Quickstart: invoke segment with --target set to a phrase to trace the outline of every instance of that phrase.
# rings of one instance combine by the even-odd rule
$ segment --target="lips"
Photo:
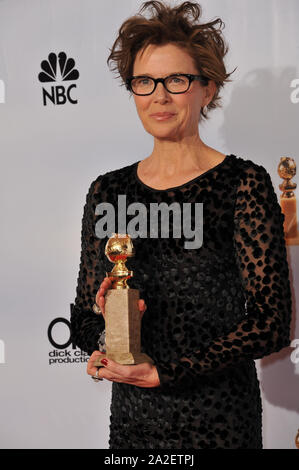
[[[159,112],[160,113],[155,113],[150,115],[150,116],[155,117],[170,117],[174,115],[174,113],[169,113],[165,112],[161,113]]]

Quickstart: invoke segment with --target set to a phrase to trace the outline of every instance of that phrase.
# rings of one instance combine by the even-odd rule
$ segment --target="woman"
[[[154,147],[151,155],[143,160],[99,176],[92,183],[87,195],[82,224],[82,248],[76,300],[72,308],[71,322],[74,342],[83,350],[91,354],[86,373],[113,382],[109,448],[262,448],[262,410],[259,384],[254,361],[289,345],[290,321],[292,307],[288,267],[283,228],[283,216],[269,175],[263,166],[234,155],[225,155],[205,144],[200,137],[198,125],[219,102],[219,92],[228,78],[223,60],[228,49],[222,37],[220,19],[204,24],[196,23],[202,12],[198,3],[187,2],[172,8],[157,0],[144,3],[142,8],[152,7],[153,15],[149,20],[140,15],[128,19],[123,24],[108,60],[114,60],[124,82],[133,95],[138,114],[146,131],[154,136]],[[132,366],[121,365],[109,359],[100,370],[92,364],[100,356],[99,337],[104,330],[105,294],[111,282],[104,276],[111,266],[104,253],[106,241],[95,236],[95,207],[100,202],[110,202],[117,208],[117,194],[126,194],[128,206],[131,202],[154,203],[203,203],[203,244],[197,249],[186,249],[182,238],[153,238],[133,239],[137,255],[129,261],[134,273],[129,286],[140,290],[139,306],[142,317],[141,342],[144,350],[154,361],[154,365],[146,363]],[[104,315],[96,315],[92,309],[95,302]]]

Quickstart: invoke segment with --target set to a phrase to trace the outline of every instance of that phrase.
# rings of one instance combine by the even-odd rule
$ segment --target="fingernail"
[[[101,363],[105,365],[109,364],[108,363],[107,358],[106,360],[105,358],[101,360]]]

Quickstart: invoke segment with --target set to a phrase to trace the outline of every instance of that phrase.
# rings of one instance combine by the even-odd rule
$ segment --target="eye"
[[[178,83],[183,82],[183,80],[177,77],[171,77],[170,80],[176,82],[174,83]]]
[[[150,79],[146,78],[139,78],[141,79],[137,79],[136,82],[137,85],[147,85],[149,83]]]

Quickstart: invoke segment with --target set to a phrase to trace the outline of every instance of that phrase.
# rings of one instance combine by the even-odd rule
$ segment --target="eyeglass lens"
[[[182,75],[172,76],[168,77],[165,81],[165,86],[169,92],[178,93],[183,92],[187,90],[189,85],[189,79]],[[154,90],[155,84],[154,80],[149,77],[139,77],[132,80],[131,85],[133,91],[138,94],[150,94]]]

